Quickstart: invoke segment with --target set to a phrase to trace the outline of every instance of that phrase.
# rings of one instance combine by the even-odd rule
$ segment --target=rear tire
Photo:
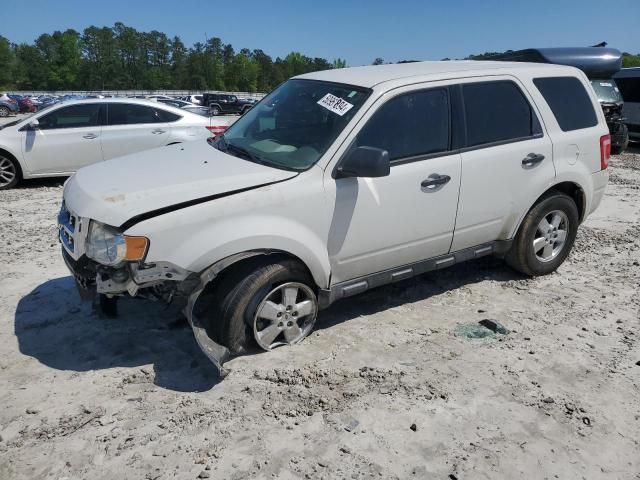
[[[199,299],[195,307],[196,315],[203,320],[209,335],[215,341],[227,347],[233,355],[237,355],[259,346],[266,351],[284,344],[298,343],[309,334],[313,327],[317,314],[317,299],[315,293],[315,284],[304,267],[295,261],[287,259],[276,261],[270,258],[267,258],[243,264],[222,275],[212,287],[215,292],[201,303]],[[272,328],[273,332],[278,334],[269,345],[265,343],[259,333],[265,329],[264,322],[256,316],[268,301],[273,306],[274,290],[295,284],[299,286],[297,304],[294,297],[293,308],[287,311],[285,307],[273,314]],[[307,300],[311,302],[304,305],[308,313],[304,316],[293,315],[296,306]],[[294,338],[292,332],[296,325],[300,325],[300,330]],[[287,329],[290,342],[285,335]]]
[[[219,107],[213,106],[215,107],[211,107],[211,115],[214,116],[218,116],[220,114],[220,110]]]
[[[10,111],[8,107],[4,106],[0,106],[0,118],[7,117],[10,115]]]
[[[522,223],[511,248],[506,257],[507,263],[514,269],[528,276],[534,276],[545,275],[553,272],[565,261],[574,243],[579,223],[579,214],[574,200],[567,195],[557,192],[552,192],[537,203],[528,213]]]

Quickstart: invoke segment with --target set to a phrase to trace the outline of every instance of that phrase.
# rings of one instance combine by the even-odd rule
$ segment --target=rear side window
[[[486,144],[519,140],[541,135],[541,127],[536,115],[531,106],[517,85],[510,81],[495,81],[478,83],[464,84],[463,89],[464,102],[467,130],[467,146],[471,147]]]
[[[564,131],[570,131],[592,127],[598,124],[598,119],[591,100],[581,81],[577,78],[573,77],[551,77],[547,78],[539,78],[532,80],[545,99],[552,111],[560,127]]]
[[[181,118],[183,118],[179,115],[165,110],[159,109],[156,110],[156,111],[161,122],[166,123],[168,123],[176,121]],[[179,109],[180,105],[180,104],[174,102],[172,105]]]
[[[434,89],[405,94],[390,100],[381,107],[371,118],[359,133],[356,140],[357,146],[369,146],[383,149],[388,151],[391,160],[443,152],[449,150],[449,98],[447,89]]]
[[[631,77],[623,78],[616,79],[616,82],[622,94],[623,99],[625,102],[640,103],[640,72],[636,78]]]
[[[170,112],[157,108],[141,105],[118,103],[112,103],[108,105],[108,125],[115,125],[143,124],[164,123],[177,120],[179,116]]]

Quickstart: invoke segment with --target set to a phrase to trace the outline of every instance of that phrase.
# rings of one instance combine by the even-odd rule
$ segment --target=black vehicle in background
[[[494,60],[558,64],[572,66],[582,70],[588,77],[602,107],[610,131],[612,144],[612,153],[619,154],[627,148],[629,140],[628,129],[624,122],[623,111],[623,99],[613,77],[622,67],[622,54],[618,49],[597,46],[595,47],[553,48],[528,49],[516,51],[511,51],[483,58],[485,60]]]
[[[223,114],[244,114],[255,104],[250,101],[239,99],[235,95],[212,93],[204,93],[202,96],[202,105],[208,107],[212,116]]]

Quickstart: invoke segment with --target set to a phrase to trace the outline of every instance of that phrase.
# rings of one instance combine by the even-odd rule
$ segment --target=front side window
[[[108,125],[150,124],[157,123],[164,123],[167,121],[163,110],[143,105],[119,103],[112,103],[108,105]]]
[[[370,94],[370,90],[349,85],[312,80],[293,79],[283,83],[237,121],[212,144],[226,153],[278,168],[300,171],[308,169],[317,162],[357,112]]]
[[[536,136],[541,134],[541,126],[534,111],[518,86],[513,81],[493,81],[491,82],[472,83],[463,85],[464,108],[467,128],[467,146],[472,147],[480,145],[520,140]]]
[[[388,151],[390,160],[397,160],[405,158],[442,152],[449,149],[450,130],[448,89],[439,88],[403,94],[390,100],[378,109],[359,133],[356,139],[355,146],[367,146],[379,148]]]
[[[640,103],[640,72],[637,77],[623,77],[615,80],[621,92],[623,98],[625,102]]]
[[[72,105],[60,108],[48,114],[38,118],[39,125],[38,128],[42,130],[93,127],[98,126],[100,122],[100,104],[96,103],[88,103],[86,104]]]
[[[560,127],[564,131],[570,131],[592,127],[598,124],[598,120],[591,99],[588,94],[582,83],[578,78],[572,77],[549,77],[547,78],[537,78],[533,80],[535,85],[543,96],[553,113]]]

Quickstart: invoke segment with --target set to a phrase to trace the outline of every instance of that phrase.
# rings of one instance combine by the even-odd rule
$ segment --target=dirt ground
[[[81,301],[60,256],[55,223],[62,192],[62,181],[33,181],[0,195],[0,479],[193,479],[296,478],[571,479],[640,479],[640,154],[629,153],[612,159],[610,184],[601,208],[581,227],[573,253],[556,274],[530,280],[512,272],[499,259],[484,259],[379,289],[338,303],[321,313],[316,331],[300,345],[232,360],[228,377],[218,383],[186,322],[175,309],[143,301],[125,300],[118,320],[103,319],[91,305]],[[459,333],[484,318],[498,321],[510,331],[472,340]]]

